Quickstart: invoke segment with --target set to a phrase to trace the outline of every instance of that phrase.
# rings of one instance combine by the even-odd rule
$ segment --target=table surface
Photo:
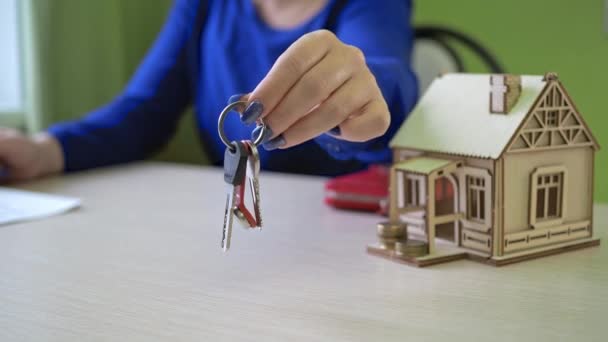
[[[0,227],[0,341],[217,341],[221,340],[306,341],[393,341],[401,340],[440,341],[544,341],[604,341],[608,311],[608,248],[602,246],[498,268],[463,260],[420,270],[365,254],[365,246],[375,240],[376,215],[332,210],[323,204],[323,178],[263,173],[260,180],[265,228],[262,232],[244,230],[235,225],[231,250],[225,255],[220,248],[225,186],[219,169],[156,163],[141,163],[21,184],[18,188],[81,197],[84,207],[72,213],[39,221]],[[605,242],[608,229],[608,205],[595,206],[595,227]]]

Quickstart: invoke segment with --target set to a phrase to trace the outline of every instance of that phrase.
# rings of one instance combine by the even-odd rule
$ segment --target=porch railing
[[[487,252],[489,253],[491,250],[491,241],[492,237],[490,235],[467,229],[462,229],[461,244],[465,247],[480,251]]]
[[[588,220],[579,222],[564,224],[559,226],[543,229],[534,229],[521,232],[506,234],[504,240],[504,253],[508,253],[541,246],[584,238],[591,237],[591,222]]]

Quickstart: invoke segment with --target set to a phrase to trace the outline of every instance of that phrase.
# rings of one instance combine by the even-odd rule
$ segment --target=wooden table
[[[247,231],[235,226],[231,251],[224,255],[220,249],[224,186],[220,170],[155,163],[145,163],[23,184],[20,188],[77,196],[85,201],[82,209],[66,215],[36,222],[0,227],[0,341],[216,341],[220,340],[291,341],[594,341],[606,340],[608,325],[608,247],[602,246],[499,268],[461,260],[425,269],[412,268],[365,254],[366,244],[375,241],[375,215],[336,211],[323,205],[323,178],[263,173],[261,181],[266,228],[261,232]],[[596,206],[596,228],[605,242],[608,229],[608,205]]]

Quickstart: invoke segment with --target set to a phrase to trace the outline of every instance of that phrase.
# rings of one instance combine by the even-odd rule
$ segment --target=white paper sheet
[[[0,226],[22,221],[26,221],[45,218],[67,212],[80,206],[81,202],[80,199],[24,191],[0,187]]]

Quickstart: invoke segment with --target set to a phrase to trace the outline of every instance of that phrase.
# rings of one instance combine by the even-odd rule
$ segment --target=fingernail
[[[229,104],[228,105],[241,100],[242,98],[245,94],[236,94],[229,97],[227,104]]]
[[[280,135],[267,142],[262,145],[263,146],[265,150],[270,151],[274,150],[283,146],[287,143],[286,142],[283,136],[284,135]]]
[[[335,127],[331,129],[331,130],[327,132],[332,135],[337,136],[341,135],[341,130],[339,126],[335,126]]]
[[[261,115],[263,111],[264,108],[261,102],[255,100],[246,108],[241,117],[241,121],[245,124],[251,124],[255,122]]]
[[[264,135],[261,142],[264,143],[268,142],[273,135],[273,133],[270,127],[266,125],[266,128],[264,132]],[[261,133],[263,126],[257,126],[252,132],[251,136],[254,141],[258,139],[258,138]]]

